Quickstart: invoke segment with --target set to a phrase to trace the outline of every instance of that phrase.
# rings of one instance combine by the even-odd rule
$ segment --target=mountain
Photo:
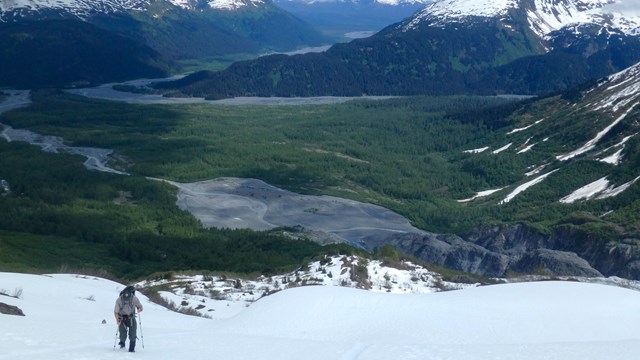
[[[275,96],[347,95],[398,95],[466,93],[481,94],[511,93],[528,94],[542,94],[569,88],[591,79],[601,77],[628,67],[640,60],[640,38],[638,34],[638,19],[610,11],[605,2],[570,0],[558,1],[528,0],[477,1],[473,0],[441,0],[428,5],[414,16],[391,26],[368,38],[355,40],[347,44],[336,44],[324,53],[290,57],[282,56],[263,57],[254,61],[238,63],[223,72],[199,74],[175,84],[183,93],[214,98],[250,95]]]
[[[616,276],[633,279],[640,279],[640,224],[635,216],[638,203],[640,147],[637,136],[640,117],[640,62],[625,70],[579,88],[509,106],[509,114],[476,109],[448,112],[450,123],[481,123],[480,132],[493,127],[491,134],[452,154],[438,153],[447,163],[458,171],[450,179],[472,178],[482,185],[465,196],[443,199],[437,210],[420,214],[413,220],[420,221],[424,218],[439,219],[448,226],[443,232],[450,231],[451,226],[484,212],[491,215],[475,222],[472,229],[451,233],[422,233],[405,229],[385,238],[370,236],[357,238],[363,248],[371,250],[390,244],[423,260],[446,267],[491,277],[535,273],[589,276]],[[419,190],[425,194],[438,194],[450,185],[446,183],[437,188],[425,187]],[[442,175],[424,170],[417,176],[434,177]],[[318,132],[331,131],[318,123]],[[434,227],[436,222],[430,222],[423,229]],[[412,137],[401,131],[406,140]],[[323,227],[310,227],[321,232]],[[416,128],[419,135],[424,129]]]
[[[52,20],[33,23],[11,23],[0,26],[0,62],[2,66],[0,73],[0,85],[17,87],[42,87],[73,84],[82,85],[129,79],[133,77],[148,77],[153,78],[166,75],[168,70],[167,64],[156,51],[129,38],[111,33],[84,22],[65,20]]]
[[[268,0],[164,0],[156,1],[136,0],[114,1],[84,1],[80,0],[50,1],[18,0],[20,1],[3,2],[0,8],[0,20],[7,22],[15,22],[54,19],[58,18],[82,20],[118,34],[126,35],[150,46],[164,56],[172,58],[189,58],[223,54],[231,52],[255,52],[266,49],[277,50],[287,50],[309,45],[323,44],[326,39],[305,23],[274,5]]]
[[[303,227],[310,231],[297,235],[324,241],[342,238],[372,252],[389,244],[430,263],[489,277],[502,277],[517,274],[608,276],[640,279],[640,221],[636,215],[640,200],[640,143],[637,136],[640,119],[640,63],[594,83],[562,93],[495,107],[468,105],[466,97],[422,97],[305,108],[245,106],[235,108],[199,106],[204,115],[174,106],[166,117],[172,126],[164,130],[146,124],[155,124],[158,117],[145,107],[114,106],[61,96],[37,103],[20,114],[2,115],[14,129],[45,128],[46,134],[15,137],[9,127],[1,134],[9,141],[31,141],[42,148],[82,155],[48,134],[72,136],[76,145],[118,147],[121,154],[136,153],[141,145],[148,159],[142,160],[145,177],[157,174],[153,163],[166,161],[169,153],[181,174],[186,167],[196,180],[230,175],[259,179],[285,188],[293,175],[302,186],[294,194],[256,180],[217,179],[179,186],[178,199],[167,195],[168,209],[178,205],[182,211],[161,218],[173,218],[186,211],[200,220],[198,226],[224,229],[240,227],[256,230]],[[63,214],[56,217],[0,217],[5,230],[63,235],[79,233],[83,239],[109,239],[119,232],[88,225],[86,219],[68,218]],[[53,168],[36,178],[32,169],[45,167],[32,164],[21,173],[22,157],[7,146],[4,169],[12,194],[4,204],[7,210],[33,206],[15,190],[27,174],[39,184],[53,177]],[[365,191],[368,195],[358,200],[385,206],[407,217],[349,201],[318,199],[304,195],[306,189],[333,195],[343,186],[342,198]],[[300,173],[282,175],[278,164],[289,156],[318,152],[327,158],[316,168],[308,156],[286,161],[286,165],[303,169]],[[204,153],[229,163],[248,161],[231,172],[228,165],[203,165]],[[208,128],[206,133],[235,134],[210,140],[199,130],[187,130],[193,121],[195,129]],[[46,181],[46,193],[68,192],[65,185],[61,191],[55,181]],[[281,134],[286,129],[287,150],[272,144]],[[85,113],[101,114],[98,126],[88,123]],[[141,238],[155,245],[164,237],[145,233]],[[112,142],[98,130],[106,125],[118,140]],[[128,243],[117,242],[120,255],[130,252]],[[79,189],[102,187],[89,182],[76,185]],[[97,165],[97,150],[85,154]],[[243,117],[254,120],[251,124],[231,120]],[[215,145],[217,150],[209,154],[201,149]],[[188,126],[172,119],[191,119]],[[99,215],[97,223],[105,222],[108,214]],[[26,93],[13,103],[23,105]],[[210,118],[217,118],[216,127],[210,127]],[[268,170],[255,171],[256,163]],[[161,263],[172,265],[176,258]],[[139,124],[132,133],[130,124]],[[227,149],[221,158],[218,149]],[[328,188],[321,186],[330,177]],[[380,201],[375,192],[385,194]],[[182,167],[191,160],[194,166]],[[238,265],[252,262],[232,261]],[[472,98],[483,103],[491,100]],[[158,152],[168,155],[157,159]]]
[[[51,1],[17,0],[0,3],[0,29],[7,28],[20,24],[21,30],[29,39],[38,37],[42,27],[49,28],[54,35],[69,32],[68,28],[85,29],[88,24],[102,31],[105,38],[126,37],[128,42],[138,44],[138,52],[148,52],[149,48],[156,53],[154,60],[162,63],[165,68],[174,60],[196,58],[235,53],[257,53],[263,51],[288,50],[311,45],[325,44],[328,40],[301,20],[274,5],[269,0],[207,1],[194,0],[182,1],[161,0],[157,1],[134,0],[112,1],[85,1],[79,0]],[[71,49],[72,53],[111,51],[115,54],[126,53],[116,48],[110,49],[110,41],[100,42],[101,36],[86,42],[75,41],[78,35],[73,32],[49,42]],[[28,47],[22,48],[23,43],[6,39],[16,48],[6,50],[12,53],[12,62],[19,64],[23,56],[30,56]],[[43,59],[58,55],[44,47],[32,55]],[[83,67],[95,69],[100,72],[102,68],[93,63],[83,63]],[[120,79],[103,73],[95,77],[114,81]],[[149,72],[129,71],[135,77],[149,76]],[[63,81],[73,82],[77,79],[71,73]],[[126,61],[122,61],[122,67],[129,67]],[[51,82],[57,84],[58,79],[51,78]],[[50,69],[51,72],[61,72],[57,69]],[[45,78],[37,82],[47,83]],[[3,85],[15,85],[15,83],[4,83]],[[19,70],[27,73],[28,68]],[[130,71],[137,66],[132,64]]]
[[[423,236],[409,234],[397,237],[389,243],[424,260],[448,267],[489,276],[508,273],[569,273],[640,278],[640,248],[639,223],[630,216],[638,205],[638,192],[640,148],[637,136],[640,117],[640,63],[610,76],[590,86],[531,102],[510,116],[515,125],[499,130],[495,135],[495,140],[464,151],[466,157],[458,164],[465,171],[491,184],[459,202],[470,211],[479,206],[490,206],[495,212],[508,211],[522,212],[520,225],[485,224],[459,236],[430,234]],[[544,212],[555,214],[549,220],[553,225],[543,233],[528,225]],[[499,174],[518,174],[511,181],[497,180],[489,167],[491,163],[503,164],[496,169]],[[459,216],[464,216],[466,210],[459,209]],[[512,165],[522,161],[518,167]]]
[[[312,286],[288,289],[263,298],[242,309],[236,316],[213,320],[176,313],[151,301],[151,292],[143,290],[136,292],[144,308],[138,317],[139,339],[135,354],[127,354],[115,349],[116,330],[112,309],[123,284],[94,276],[67,274],[36,275],[13,273],[0,273],[2,308],[20,309],[25,316],[0,314],[3,336],[0,341],[5,358],[32,360],[63,358],[71,360],[132,358],[151,359],[159,356],[195,360],[215,358],[234,359],[401,359],[552,359],[577,360],[614,357],[619,360],[635,360],[640,349],[635,337],[640,329],[640,295],[634,290],[604,285],[554,281],[499,285],[430,294],[386,294],[338,287]],[[191,302],[191,290],[180,294],[180,301]]]
[[[431,0],[405,1],[352,0],[334,1],[279,0],[274,0],[275,4],[307,22],[316,28],[339,38],[360,37],[366,36],[378,31],[389,25],[400,21],[411,16],[417,11],[422,9]]]

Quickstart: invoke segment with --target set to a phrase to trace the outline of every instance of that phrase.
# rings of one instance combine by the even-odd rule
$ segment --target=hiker
[[[137,335],[137,324],[135,316],[136,312],[142,312],[143,308],[139,300],[135,295],[135,287],[131,286],[128,286],[120,292],[120,295],[116,301],[115,306],[114,313],[119,332],[120,340],[119,344],[120,348],[124,348],[128,333],[129,341],[129,351],[134,353]]]

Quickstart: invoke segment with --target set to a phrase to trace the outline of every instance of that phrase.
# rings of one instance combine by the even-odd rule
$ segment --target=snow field
[[[0,296],[0,301],[20,307],[27,316],[0,315],[0,359],[16,359],[33,360],[59,358],[74,360],[95,359],[142,359],[177,358],[193,360],[218,358],[231,359],[479,359],[594,359],[636,360],[640,345],[640,292],[607,285],[555,281],[507,284],[428,294],[391,294],[331,286],[312,286],[289,289],[261,299],[233,317],[225,320],[213,320],[178,314],[151,303],[143,295],[142,330],[145,348],[139,339],[136,354],[114,350],[115,328],[112,312],[116,297],[124,285],[98,278],[70,275],[54,275],[50,276],[0,273],[0,289],[11,294],[16,288],[21,290],[21,297]]]

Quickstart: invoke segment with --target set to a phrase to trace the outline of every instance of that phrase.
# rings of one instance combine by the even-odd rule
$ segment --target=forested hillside
[[[7,2],[0,3],[0,60],[4,67],[0,71],[0,86],[19,88],[73,86],[164,76],[170,71],[183,71],[181,61],[207,63],[212,57],[251,58],[267,52],[292,50],[302,47],[328,44],[330,40],[306,23],[269,2],[256,2],[252,5],[231,9],[213,8],[214,4],[195,1],[124,1],[90,2],[71,0],[67,2],[43,2],[39,1]]]
[[[476,239],[486,256],[499,256],[485,249],[497,250],[488,233],[515,233],[514,226],[526,229],[505,244],[507,253],[525,241],[527,250],[542,248],[577,253],[604,273],[633,277],[639,275],[633,268],[633,250],[640,225],[635,214],[638,206],[636,122],[639,110],[634,106],[632,70],[602,84],[544,98],[515,102],[506,98],[458,97],[417,97],[316,106],[216,106],[210,105],[146,106],[91,100],[62,93],[40,92],[35,94],[33,106],[3,115],[3,123],[61,137],[75,145],[115,149],[120,163],[114,165],[135,175],[189,182],[227,176],[260,179],[279,187],[306,194],[327,194],[381,205],[407,217],[417,227],[435,233],[458,235],[457,241]],[[41,223],[31,231],[45,231],[67,238],[94,242],[96,235],[84,235],[86,216],[76,217],[60,213],[68,202],[82,214],[104,206],[114,218],[104,229],[119,229],[105,241],[127,250],[116,257],[141,256],[154,268],[175,241],[193,241],[204,236],[191,216],[176,210],[170,190],[141,178],[119,179],[104,189],[95,203],[86,202],[98,195],[84,190],[67,199],[68,191],[52,191],[49,182],[74,183],[77,170],[65,171],[58,177],[49,177],[31,187],[19,161],[1,168],[13,169],[10,175],[3,175],[15,191],[1,199],[10,215],[3,227],[14,232],[34,213]],[[613,191],[607,196],[577,201],[560,201],[604,176]],[[406,250],[425,249],[427,238],[405,239]],[[569,158],[599,132],[595,146]],[[120,219],[123,205],[135,211],[131,220]],[[151,200],[149,214],[138,215],[139,204]],[[123,196],[131,199],[118,206],[106,204]],[[624,160],[617,164],[602,160],[615,155]],[[249,236],[223,232],[224,239]],[[134,190],[132,180],[148,191]],[[156,191],[167,192],[162,197],[152,196]],[[86,183],[77,189],[93,189]],[[441,243],[456,236],[438,238]],[[155,214],[156,205],[166,210]],[[230,247],[235,241],[222,241]]]
[[[621,70],[640,61],[640,39],[632,29],[633,22],[605,14],[588,18],[587,9],[603,6],[600,2],[582,6],[573,0],[548,4],[543,1],[486,2],[460,1],[437,1],[412,17],[391,25],[371,37],[335,45],[324,53],[293,56],[273,56],[237,63],[223,71],[198,73],[174,83],[161,84],[171,93],[192,96],[202,96],[213,99],[238,96],[395,95],[508,94],[527,94],[542,95],[564,90]],[[630,24],[628,29],[618,28],[619,23]],[[482,8],[474,14],[474,5]],[[613,24],[609,19],[620,20]]]
[[[134,77],[157,77],[166,75],[169,69],[168,63],[157,52],[146,46],[128,38],[111,33],[84,22],[69,20],[54,20],[34,23],[0,23],[0,65],[0,85],[23,88],[49,86],[98,84],[107,81],[125,80]]]

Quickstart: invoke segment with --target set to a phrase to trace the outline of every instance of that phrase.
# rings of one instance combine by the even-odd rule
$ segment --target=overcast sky
[[[611,5],[607,7],[611,9],[622,13],[625,15],[633,15],[640,16],[640,0],[618,0],[616,4]]]

